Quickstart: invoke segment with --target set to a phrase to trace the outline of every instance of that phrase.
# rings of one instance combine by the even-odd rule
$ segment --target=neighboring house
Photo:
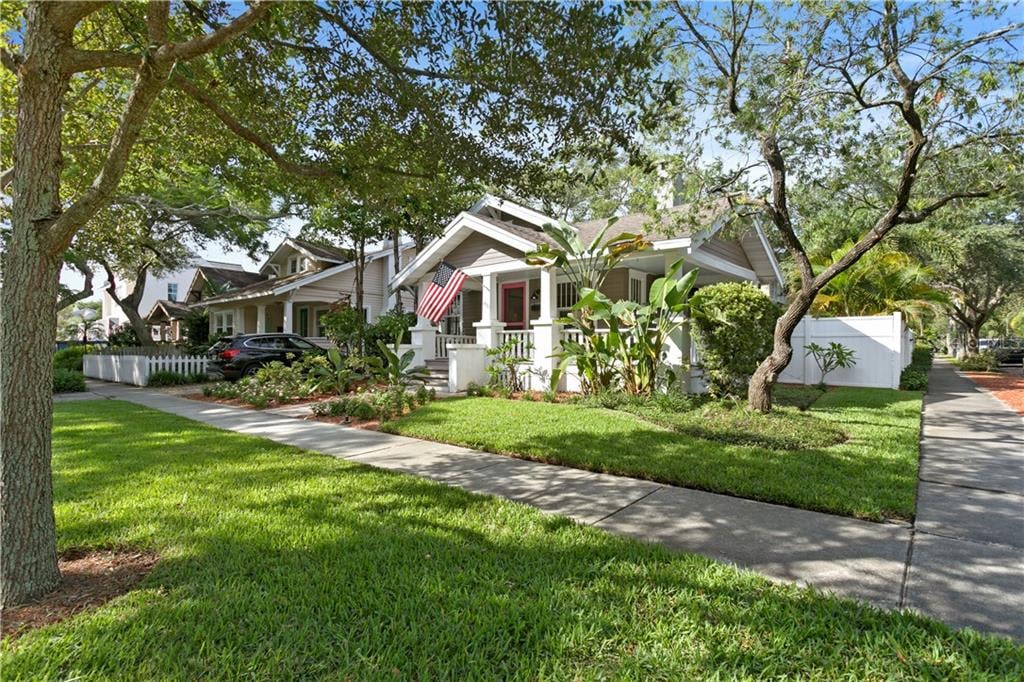
[[[345,251],[288,238],[272,253],[259,271],[268,278],[204,300],[210,315],[211,334],[223,334],[266,332],[290,332],[313,338],[325,338],[321,317],[341,301],[355,302],[355,265]],[[372,323],[380,314],[396,306],[396,296],[389,291],[388,282],[395,271],[393,249],[389,243],[379,250],[367,253],[363,282],[365,318]],[[400,258],[403,263],[412,258],[415,252],[410,243],[401,247]],[[412,310],[413,298],[403,292],[403,304],[407,310]]]
[[[207,298],[218,295],[267,279],[266,275],[243,270],[240,266],[220,263],[210,264],[203,263],[196,268],[193,277],[180,301],[165,299],[157,300],[145,318],[157,332],[156,337],[163,341],[181,341],[184,337],[183,321],[198,308],[201,308]]]
[[[458,215],[449,225],[391,280],[391,287],[426,287],[442,260],[468,274],[463,290],[439,327],[421,318],[413,332],[413,344],[421,361],[448,358],[449,389],[464,390],[468,382],[486,382],[484,350],[514,339],[523,355],[531,358],[535,377],[548,377],[558,361],[553,356],[563,338],[578,338],[579,331],[561,328],[557,320],[575,303],[579,292],[554,269],[528,265],[523,256],[543,243],[556,244],[540,229],[554,219],[500,198],[486,196],[470,209]],[[724,205],[718,211],[697,217],[697,227],[679,227],[673,216],[683,217],[683,207],[670,208],[659,227],[647,214],[623,215],[609,230],[608,237],[622,232],[645,233],[654,246],[626,258],[609,274],[601,291],[612,299],[645,302],[651,283],[679,258],[701,271],[696,286],[725,281],[750,281],[777,299],[783,292],[783,278],[777,261],[756,221],[746,229],[722,231],[731,221]],[[685,327],[670,351],[668,362],[683,367],[693,356]],[[606,223],[605,219],[575,224],[583,243],[589,242]]]
[[[210,261],[203,259],[196,259],[187,266],[175,271],[155,275],[151,273],[147,275],[143,296],[138,305],[139,314],[144,317],[151,312],[159,301],[178,303],[185,301],[186,294],[195,278],[197,270],[201,268],[212,268],[225,271],[244,272],[242,266],[230,263]],[[104,290],[102,300],[102,319],[108,334],[121,324],[128,321],[126,314],[108,293]],[[129,280],[117,280],[115,284],[120,298],[130,294],[134,283]],[[161,329],[157,326],[152,329],[154,341],[160,339]]]

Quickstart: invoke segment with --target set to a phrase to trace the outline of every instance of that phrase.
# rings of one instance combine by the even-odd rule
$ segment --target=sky
[[[228,249],[219,244],[212,244],[197,255],[209,260],[229,262],[238,264],[249,270],[256,271],[262,262],[262,258],[252,260],[244,251]],[[1006,21],[1024,20],[1024,11],[1021,4],[1015,2],[1008,6],[1005,17],[998,20],[990,18],[978,19],[963,27],[965,34],[981,33],[1005,24]],[[740,165],[747,162],[745,155],[732,151],[723,150],[713,139],[708,139],[700,154],[703,161],[718,159],[724,160],[727,167]],[[275,247],[285,236],[295,236],[301,228],[303,222],[297,218],[290,218],[276,222],[278,234],[270,236],[268,240],[271,248]],[[61,276],[61,282],[73,289],[81,288],[82,276],[74,270],[65,269]],[[103,281],[98,281],[95,286],[98,298],[102,293]],[[698,111],[697,119],[706,119],[708,114]]]

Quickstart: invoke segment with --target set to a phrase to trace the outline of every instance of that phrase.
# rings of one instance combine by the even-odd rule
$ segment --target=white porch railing
[[[451,334],[436,334],[435,339],[435,358],[448,358],[448,344],[476,344],[476,336]]]
[[[83,372],[86,377],[141,386],[147,385],[150,375],[156,372],[164,371],[185,374],[193,374],[206,373],[208,359],[203,356],[170,356],[150,357],[138,355],[107,355],[91,354],[83,356]]]
[[[561,331],[561,340],[566,341],[575,342],[580,344],[584,344],[584,336],[581,330],[574,328],[563,328]],[[608,330],[599,330],[597,334],[606,334]]]
[[[534,346],[533,342],[534,332],[531,330],[503,330],[498,333],[498,344],[503,345],[510,341],[514,342],[513,352],[518,356],[532,359],[534,356]]]

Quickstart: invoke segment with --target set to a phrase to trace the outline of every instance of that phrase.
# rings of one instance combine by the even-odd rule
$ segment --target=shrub
[[[904,368],[901,373],[900,380],[900,390],[907,390],[926,391],[928,387],[928,370],[917,365],[911,364]]]
[[[912,352],[912,357],[911,364],[917,366],[926,370],[932,368],[934,350],[929,346],[915,346]]]
[[[181,385],[206,382],[207,378],[204,373],[182,373],[170,371],[159,371],[151,374],[147,380],[147,386],[154,387]]]
[[[967,356],[954,362],[959,369],[966,371],[995,371],[999,365],[999,361],[997,355],[991,351],[983,351],[976,354]]]
[[[53,393],[78,392],[82,392],[86,390],[85,378],[82,372],[72,369],[59,367],[55,367],[53,371]]]
[[[136,333],[130,323],[125,322],[114,329],[108,336],[108,342],[110,347],[127,346],[137,346],[141,345],[141,341]]]
[[[391,388],[386,390],[365,392],[321,402],[316,404],[312,408],[314,415],[336,417],[343,416],[362,421],[377,419],[384,421],[396,418],[413,409],[419,404],[425,404],[435,398],[435,391],[423,389],[411,394],[400,388]]]
[[[772,351],[772,336],[779,309],[765,294],[751,284],[730,282],[710,285],[697,291],[691,298],[692,323],[691,328],[693,340],[697,345],[711,394],[717,396],[742,396],[751,376],[760,363]]]
[[[56,370],[58,368],[79,371],[83,371],[83,356],[91,350],[90,346],[84,345],[79,346],[73,346],[54,352],[53,365]]]

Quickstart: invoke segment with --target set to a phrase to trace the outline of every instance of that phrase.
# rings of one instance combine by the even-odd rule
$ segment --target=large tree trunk
[[[752,376],[748,389],[748,408],[764,413],[769,412],[772,408],[772,390],[780,374],[790,363],[793,353],[791,342],[793,332],[808,311],[816,295],[816,291],[802,292],[797,295],[783,314],[777,321],[773,337],[773,349],[771,354],[761,363]]]
[[[965,354],[972,355],[979,353],[981,330],[983,322],[975,320],[965,328],[966,333]]]
[[[137,272],[132,291],[126,296],[120,297],[117,291],[115,277],[111,267],[106,263],[102,263],[107,274],[107,292],[126,315],[142,346],[149,347],[156,347],[156,343],[152,338],[150,327],[143,319],[138,310],[138,306],[142,299],[145,289],[145,284],[148,273],[148,267],[142,267]]]
[[[50,228],[61,212],[60,196],[62,101],[70,81],[60,68],[61,51],[70,41],[70,35],[58,31],[48,19],[45,4],[30,3],[26,9],[26,32],[19,80],[17,118],[13,144],[14,166],[11,231],[3,258],[3,286],[0,307],[0,544],[0,604],[7,607],[55,589],[60,580],[57,562],[51,471],[52,361],[59,272],[64,245],[56,244]]]

